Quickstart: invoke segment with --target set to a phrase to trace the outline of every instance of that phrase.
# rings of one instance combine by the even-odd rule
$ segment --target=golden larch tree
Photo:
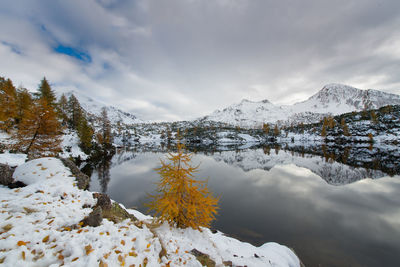
[[[15,124],[15,120],[17,116],[17,92],[11,80],[0,77],[0,128],[6,131],[10,130]]]
[[[18,130],[15,137],[18,141],[16,145],[17,149],[25,152],[30,158],[34,158],[42,156],[53,156],[62,149],[60,148],[62,129],[57,117],[54,107],[50,106],[45,99],[38,99],[32,106],[31,110],[27,112],[18,127]]]
[[[184,144],[177,143],[177,154],[169,153],[168,156],[169,163],[160,160],[162,166],[155,170],[160,174],[161,178],[158,184],[158,193],[150,196],[152,200],[148,205],[149,209],[154,211],[161,221],[167,221],[172,225],[182,228],[191,227],[197,230],[200,226],[209,227],[211,222],[215,219],[218,207],[218,198],[214,197],[208,189],[206,181],[199,181],[194,178],[194,173],[198,170],[198,166],[194,167],[190,165],[192,154],[184,153]]]

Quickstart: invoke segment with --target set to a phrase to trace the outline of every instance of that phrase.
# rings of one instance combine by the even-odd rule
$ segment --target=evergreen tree
[[[82,116],[77,129],[77,133],[80,140],[80,146],[85,153],[89,154],[92,147],[92,142],[94,131],[94,130],[89,124],[85,116]]]
[[[109,149],[112,147],[113,139],[112,133],[111,130],[111,124],[108,118],[107,111],[105,107],[103,107],[101,112],[100,123],[100,130],[97,134],[96,137],[98,142],[102,147],[104,149]]]
[[[39,84],[38,92],[37,94],[40,99],[44,99],[47,103],[50,106],[55,107],[56,105],[56,98],[55,94],[51,88],[46,78],[44,77],[41,81],[40,86]]]
[[[35,102],[30,111],[24,117],[20,124],[15,138],[18,140],[17,149],[24,151],[30,158],[34,158],[46,155],[47,156],[53,156],[62,149],[60,147],[62,130],[59,122],[57,119],[57,115],[54,108],[43,98],[35,101]]]
[[[65,126],[67,125],[68,121],[68,101],[65,95],[66,94],[62,94],[58,102],[57,108],[59,116],[62,122],[62,125]]]
[[[11,80],[0,77],[0,128],[6,131],[10,129],[15,125],[17,114],[17,92]]]
[[[150,209],[155,211],[162,221],[166,221],[181,228],[191,227],[197,230],[200,226],[209,227],[212,220],[214,220],[217,213],[218,206],[218,199],[212,196],[208,189],[205,181],[194,180],[193,175],[198,169],[198,167],[192,167],[190,163],[192,155],[184,153],[184,146],[178,142],[176,155],[171,153],[168,156],[169,164],[161,160],[161,167],[156,169],[162,178],[158,184],[158,195],[151,195],[152,200],[148,205]]]
[[[80,104],[76,97],[72,94],[71,94],[68,100],[67,108],[68,120],[69,123],[68,124],[71,129],[77,129],[81,120],[82,114],[82,109]]]

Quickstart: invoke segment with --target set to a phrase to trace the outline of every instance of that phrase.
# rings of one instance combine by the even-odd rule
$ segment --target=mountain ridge
[[[221,110],[217,110],[201,119],[206,120],[226,123],[242,127],[261,127],[263,123],[282,124],[290,124],[294,122],[312,123],[320,121],[323,117],[331,115],[337,115],[348,112],[356,111],[360,111],[364,109],[375,109],[387,105],[400,105],[400,95],[388,93],[373,89],[362,90],[348,85],[333,83],[326,85],[316,93],[307,99],[290,105],[276,105],[265,99],[257,102],[244,99],[239,104],[233,104]]]

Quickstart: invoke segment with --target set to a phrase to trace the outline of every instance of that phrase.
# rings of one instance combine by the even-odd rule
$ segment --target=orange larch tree
[[[152,200],[147,206],[156,213],[161,221],[167,221],[172,225],[182,228],[191,227],[197,230],[200,226],[209,227],[212,220],[214,220],[217,213],[218,205],[218,198],[213,197],[208,189],[206,181],[199,181],[194,178],[193,174],[198,170],[198,166],[194,167],[189,164],[193,155],[184,153],[184,145],[178,143],[176,154],[169,153],[168,158],[171,163],[167,163],[161,160],[161,167],[155,170],[161,175],[161,180],[157,183],[158,187],[158,193],[150,196]]]
[[[15,137],[18,141],[16,145],[17,149],[25,152],[30,158],[34,158],[42,156],[53,156],[62,149],[60,148],[62,129],[57,117],[54,107],[50,106],[45,99],[39,99],[34,102],[31,109],[26,114],[18,127],[18,130]]]
[[[17,115],[17,92],[15,87],[10,79],[5,79],[2,77],[0,77],[0,128],[6,131],[10,130],[15,124]]]

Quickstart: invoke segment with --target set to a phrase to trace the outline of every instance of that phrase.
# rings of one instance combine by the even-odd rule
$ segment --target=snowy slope
[[[139,119],[135,116],[127,112],[125,112],[113,106],[111,106],[97,100],[95,100],[81,93],[75,91],[71,91],[65,94],[67,98],[72,94],[77,98],[80,104],[84,110],[90,114],[94,115],[98,117],[100,116],[102,108],[106,107],[108,117],[112,124],[116,124],[119,121],[125,124],[143,123],[143,121]]]
[[[150,216],[146,216],[135,210],[127,210],[139,219],[134,222],[128,219],[117,223],[104,219],[98,227],[84,226],[80,223],[92,210],[97,201],[89,191],[81,190],[76,186],[76,182],[70,171],[57,158],[41,158],[19,165],[12,176],[15,180],[24,182],[28,186],[15,189],[0,186],[0,201],[1,205],[0,224],[0,265],[17,267],[34,266],[168,266],[189,266],[198,267],[202,266],[191,251],[195,249],[207,254],[219,266],[224,266],[223,262],[231,261],[231,266],[300,266],[300,262],[296,255],[287,247],[271,242],[258,247],[226,236],[220,232],[213,233],[210,229],[204,228],[200,231],[191,229],[178,229],[165,224],[155,224]]]
[[[247,127],[261,127],[263,123],[273,123],[286,121],[287,123],[296,122],[312,123],[320,121],[325,115],[336,115],[348,112],[357,111],[361,111],[366,107],[370,109],[378,108],[387,105],[400,105],[400,96],[371,89],[363,90],[340,84],[330,84],[325,86],[318,92],[305,101],[296,103],[292,105],[287,105],[277,106],[267,100],[255,102],[244,100],[237,104],[234,104],[222,110],[218,110],[203,119],[207,120],[228,123],[236,126]]]

